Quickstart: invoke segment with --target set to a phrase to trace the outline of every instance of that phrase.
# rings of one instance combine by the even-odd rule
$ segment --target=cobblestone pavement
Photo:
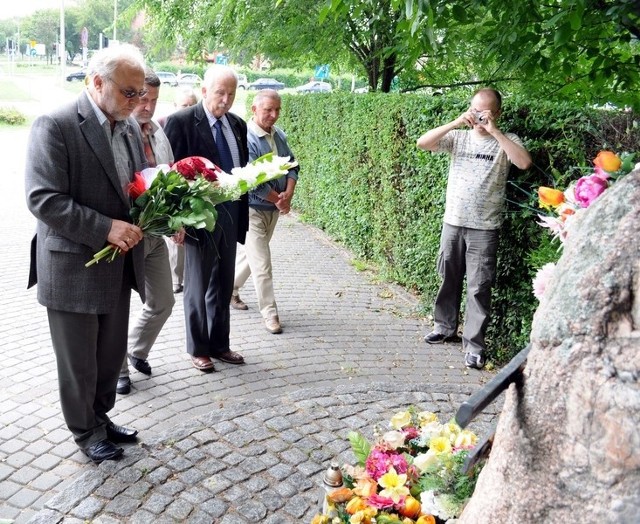
[[[232,348],[244,354],[247,364],[241,367],[216,362],[217,373],[204,374],[194,369],[185,351],[182,296],[178,294],[175,308],[150,355],[151,378],[132,370],[133,390],[128,396],[119,396],[111,415],[115,423],[139,429],[140,444],[127,447],[124,460],[94,466],[75,446],[62,418],[58,401],[56,370],[44,308],[37,303],[34,289],[26,290],[29,245],[35,222],[24,206],[22,166],[28,131],[0,129],[4,160],[0,239],[2,245],[0,293],[0,387],[0,522],[150,522],[210,522],[222,523],[267,522],[308,522],[317,508],[319,474],[334,457],[348,458],[346,434],[349,429],[366,429],[412,403],[450,417],[462,400],[490,377],[489,373],[466,370],[459,344],[426,345],[421,338],[430,325],[414,296],[395,286],[378,281],[373,271],[357,271],[348,252],[329,241],[322,233],[292,217],[283,217],[272,242],[275,286],[284,333],[272,336],[263,326],[250,282],[241,294],[250,310],[232,312]],[[477,424],[484,430],[495,413],[489,412]],[[140,309],[139,297],[132,298],[132,316]]]

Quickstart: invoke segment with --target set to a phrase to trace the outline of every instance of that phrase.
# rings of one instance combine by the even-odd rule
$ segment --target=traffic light
[[[107,37],[102,33],[100,33],[99,36],[99,47],[100,49],[104,48],[109,47],[109,38]]]

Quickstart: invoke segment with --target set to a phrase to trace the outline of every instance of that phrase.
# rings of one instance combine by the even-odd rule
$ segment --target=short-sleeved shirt
[[[479,137],[471,131],[461,130],[454,130],[447,133],[439,142],[436,150],[451,153],[451,160],[448,177],[444,222],[450,225],[482,230],[496,230],[502,225],[505,200],[506,184],[511,162],[497,140],[491,136]],[[521,146],[521,141],[514,133],[505,133],[508,139]]]

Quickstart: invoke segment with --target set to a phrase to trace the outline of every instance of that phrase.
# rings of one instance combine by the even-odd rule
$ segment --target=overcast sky
[[[43,9],[60,8],[64,2],[64,7],[76,6],[76,0],[3,0],[0,10],[0,19],[6,19],[25,16],[33,14],[36,10]]]

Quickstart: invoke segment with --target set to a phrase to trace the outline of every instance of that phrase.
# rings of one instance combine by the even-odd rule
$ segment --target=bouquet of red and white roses
[[[215,206],[220,203],[236,200],[249,191],[261,184],[285,175],[297,163],[290,161],[290,157],[280,157],[270,153],[259,158],[242,168],[234,168],[231,174],[226,173],[206,158],[200,157],[189,157],[176,162],[172,166],[162,165],[135,173],[133,182],[126,188],[134,202],[130,213],[134,223],[142,229],[145,235],[154,236],[168,236],[186,227],[213,231],[217,217]],[[95,254],[91,260],[84,265],[88,267],[101,261],[111,262],[121,254],[121,248],[110,245]]]

